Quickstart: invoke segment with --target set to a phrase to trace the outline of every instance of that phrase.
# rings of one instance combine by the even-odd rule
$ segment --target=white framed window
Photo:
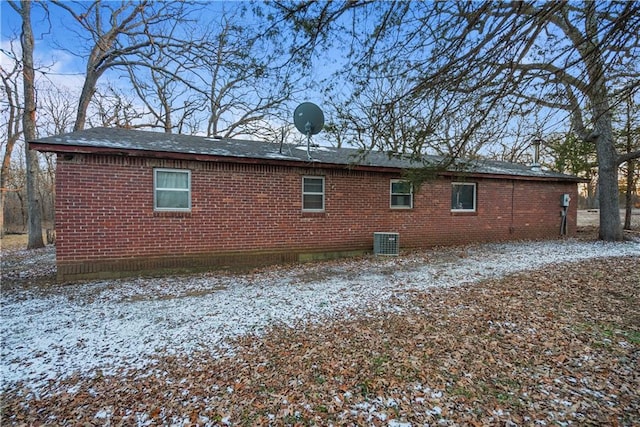
[[[302,210],[310,212],[323,212],[325,208],[325,194],[324,190],[325,186],[325,181],[324,177],[314,176],[304,176],[302,179]]]
[[[411,182],[402,180],[391,180],[390,187],[390,207],[400,209],[411,209],[413,206],[413,190]]]
[[[475,183],[457,182],[453,182],[452,185],[451,210],[458,212],[476,212],[477,192],[477,187]]]
[[[159,211],[191,211],[191,171],[179,169],[154,169],[154,210]]]

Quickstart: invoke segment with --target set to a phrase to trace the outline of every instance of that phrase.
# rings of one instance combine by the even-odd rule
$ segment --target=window
[[[303,195],[302,206],[303,211],[311,211],[320,212],[324,211],[324,177],[303,177],[302,186],[303,184],[302,195]]]
[[[413,202],[412,191],[412,185],[409,181],[395,180],[391,180],[391,208],[403,208],[408,209],[413,207],[412,202]]]
[[[191,207],[191,172],[187,170],[161,169],[154,169],[154,209],[160,211],[190,211]]]
[[[476,212],[476,183],[460,183],[454,182],[452,184],[452,188],[451,211],[459,211]]]

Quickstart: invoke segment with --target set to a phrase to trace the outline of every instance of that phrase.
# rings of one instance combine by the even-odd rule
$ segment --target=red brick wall
[[[573,200],[577,200],[576,184],[565,183],[487,179],[466,179],[477,184],[477,213],[451,213],[451,178],[442,178],[425,184],[414,196],[414,208],[407,210],[390,208],[390,179],[400,178],[393,174],[331,169],[293,168],[278,166],[85,155],[78,154],[69,159],[59,155],[57,166],[57,201],[56,210],[57,256],[60,279],[117,275],[117,270],[148,270],[194,265],[209,267],[219,262],[250,264],[252,256],[257,261],[262,257],[267,262],[296,259],[299,253],[372,250],[374,232],[399,232],[401,248],[424,247],[468,242],[531,238],[552,238],[559,235],[561,216],[560,198],[563,193],[570,193]],[[190,213],[153,212],[153,171],[155,167],[191,169],[192,208]],[[302,213],[302,176],[325,176],[325,213]],[[575,232],[577,211],[573,202],[569,217],[569,233]]]

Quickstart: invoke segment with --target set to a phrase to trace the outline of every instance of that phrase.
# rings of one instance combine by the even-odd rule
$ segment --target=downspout
[[[514,215],[515,195],[515,180],[511,180],[512,184],[511,201],[511,217],[510,221],[509,234],[513,234],[515,232],[514,223]]]

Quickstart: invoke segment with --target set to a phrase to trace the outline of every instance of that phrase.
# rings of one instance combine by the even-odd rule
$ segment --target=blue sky
[[[77,90],[83,82],[85,63],[81,49],[90,43],[82,40],[72,32],[74,22],[68,12],[48,2],[49,17],[39,3],[33,3],[32,20],[36,44],[35,55],[36,66],[47,74],[43,76],[59,87],[67,87]],[[9,40],[14,39],[17,49],[19,44],[18,38],[21,24],[19,17],[6,0],[0,0],[1,47],[6,53]],[[316,54],[319,61],[313,69],[305,70],[301,79],[317,80],[328,75],[345,60],[344,56],[337,55],[319,49]],[[199,14],[202,24],[215,22],[216,8],[237,9],[243,2],[224,1],[226,2],[202,2],[198,4],[206,11]],[[551,119],[538,120],[544,134],[558,128],[562,128],[567,121],[565,112],[560,112]],[[318,87],[318,91],[307,91],[296,95],[296,99],[292,99],[290,107],[291,113],[299,102],[310,101],[322,106],[323,99]],[[98,84],[103,84],[110,80],[114,84],[126,88],[127,81],[115,79],[113,74],[103,76]],[[346,81],[331,81],[340,87],[337,92],[349,90]],[[0,65],[6,61],[6,55],[0,53]],[[245,26],[252,23],[245,20],[241,24]],[[330,65],[331,59],[337,59],[337,63]],[[325,116],[325,122],[330,122],[331,118]],[[327,116],[327,108],[324,115]]]
[[[57,49],[51,44],[53,37],[60,39],[62,43],[67,46],[72,46],[74,41],[69,32],[59,30],[62,26],[64,19],[68,19],[66,11],[64,14],[56,7],[50,4],[50,18],[46,19],[46,14],[42,7],[34,3],[32,7],[32,24],[34,32],[34,37],[36,45],[35,50],[40,60],[49,63],[63,61],[70,66],[68,71],[82,72],[82,66],[80,60],[73,61],[65,55],[56,52]],[[6,50],[6,44],[12,40],[19,46],[19,36],[21,29],[21,21],[18,14],[14,10],[7,1],[0,1],[2,47]]]
[[[33,3],[32,20],[35,42],[34,61],[38,70],[37,77],[39,81],[47,80],[57,88],[67,88],[71,91],[78,91],[83,84],[88,50],[94,42],[85,39],[89,34],[74,21],[69,12],[53,4],[47,2],[48,15],[40,4]],[[11,50],[9,43],[13,40],[14,49],[18,53],[20,48],[19,37],[21,30],[21,18],[6,1],[0,0],[2,46],[3,52],[0,56],[0,64],[10,63],[7,53]],[[199,25],[203,27],[215,23],[223,10],[236,11],[240,5],[248,5],[248,2],[219,1],[221,2],[202,2],[197,5]],[[99,87],[107,84],[121,89],[126,92],[131,93],[130,83],[126,79],[118,78],[122,75],[115,70],[101,77],[98,83]],[[318,94],[309,99],[292,99],[291,113],[299,101],[312,101],[318,103],[320,98]],[[246,27],[252,23],[245,19],[241,24]],[[121,2],[114,2],[113,6],[119,6]],[[90,3],[87,2],[79,8]]]
[[[32,13],[32,21],[36,46],[35,51],[35,61],[40,70],[47,72],[44,77],[58,87],[67,87],[71,90],[76,90],[83,84],[85,63],[81,50],[88,43],[76,36],[72,30],[75,24],[70,14],[56,5],[48,4],[49,15],[46,14],[41,5],[34,3]],[[20,32],[21,21],[18,15],[6,1],[0,0],[2,25],[2,48],[7,49],[6,43],[13,38],[19,46],[18,36]],[[300,99],[292,100],[291,113],[299,102],[306,101],[314,102],[322,107],[322,97],[319,93],[308,91],[300,95]],[[317,67],[305,73],[307,77],[318,80],[322,76],[326,76],[331,72],[330,67]],[[213,14],[216,7],[237,7],[241,2],[216,2],[210,4],[200,3]],[[110,79],[108,74],[100,79],[99,84],[104,84],[110,80],[114,84],[126,87],[127,83],[123,80]],[[327,52],[317,52],[323,57],[330,60],[345,59]],[[203,12],[200,17],[206,22],[207,14]],[[0,62],[6,59],[5,55],[0,55]],[[329,122],[331,118],[325,116],[325,122]],[[318,139],[322,139],[323,135],[319,135]]]
[[[38,65],[52,68],[53,73],[73,74],[84,74],[85,63],[80,50],[86,44],[74,34],[74,20],[68,12],[53,4],[47,4],[48,15],[42,6],[34,2],[32,6],[32,24],[35,42],[35,59]],[[21,22],[18,15],[6,0],[0,0],[0,16],[2,44],[4,50],[8,42],[13,39],[18,46],[21,27]],[[215,8],[236,6],[240,2],[228,1],[217,1],[205,5],[209,13],[215,13]],[[65,48],[71,51],[81,56],[75,56],[70,52],[66,52]],[[202,14],[201,18],[206,18],[206,14]]]

